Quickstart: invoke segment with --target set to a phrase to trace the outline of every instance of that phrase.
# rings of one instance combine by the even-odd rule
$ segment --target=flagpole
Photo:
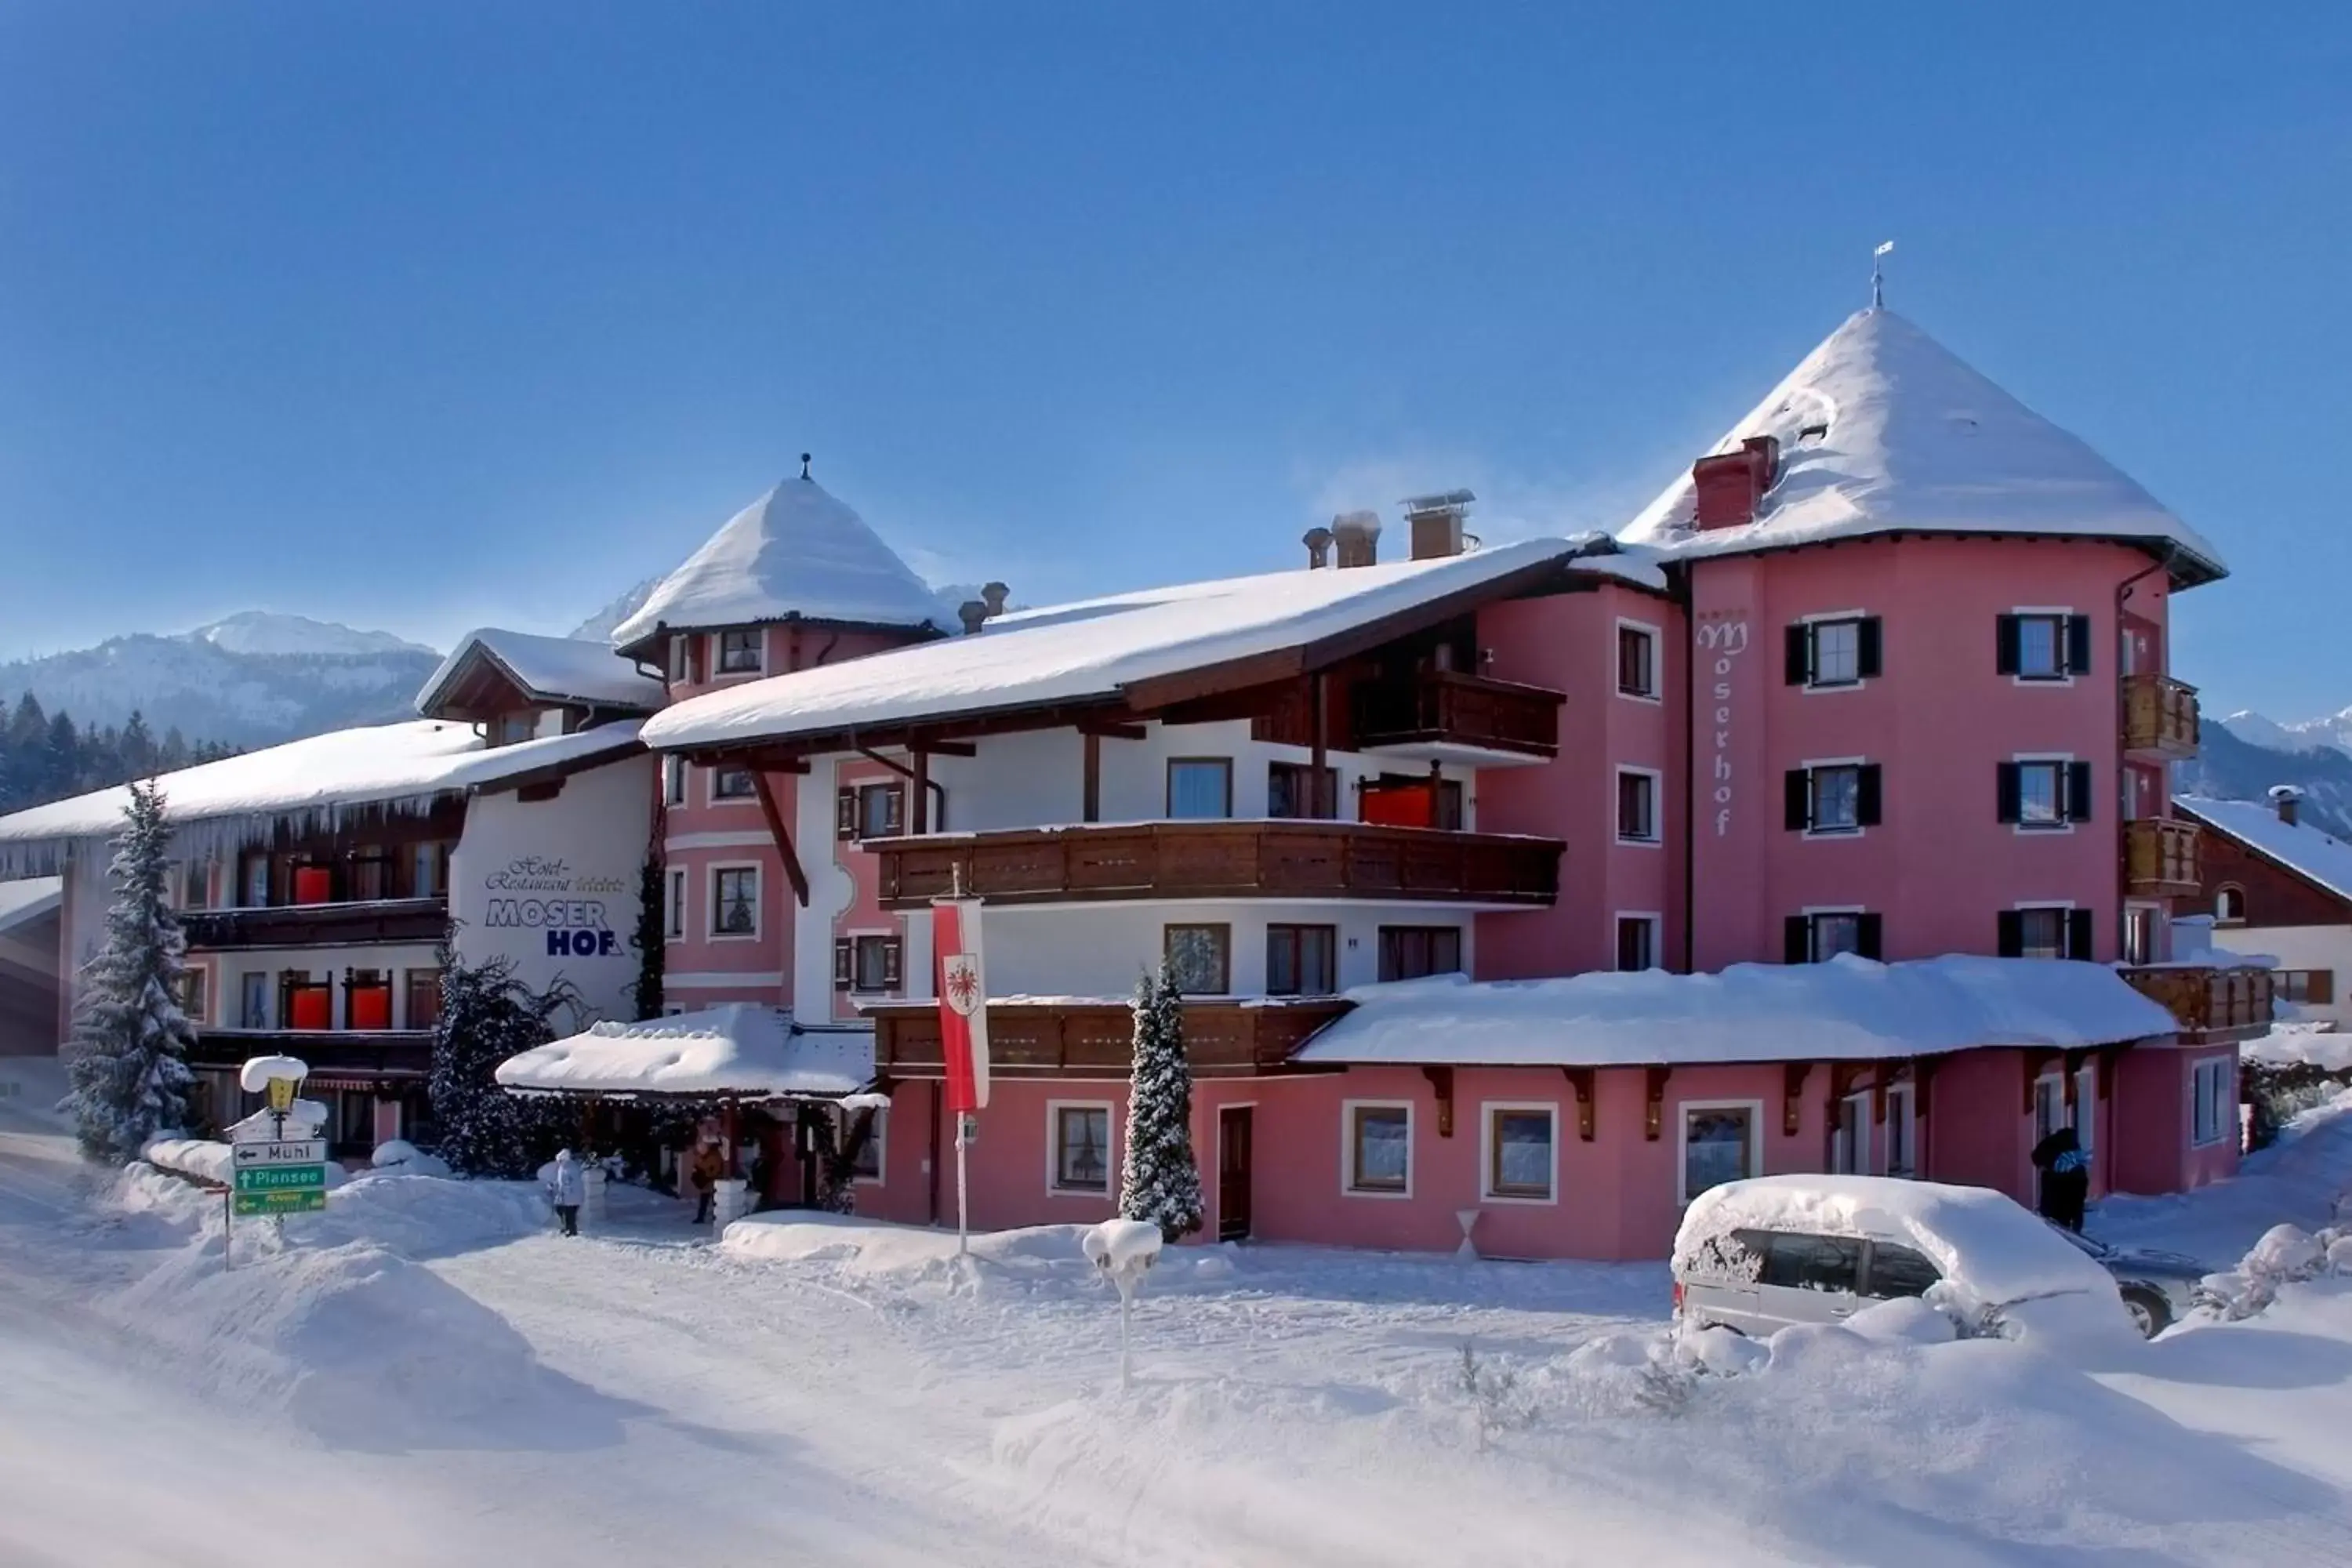
[[[959,1241],[958,1257],[961,1258],[969,1255],[967,1151],[971,1115],[969,1111],[959,1110],[955,1141]],[[951,899],[961,901],[963,896],[961,862],[951,862]]]

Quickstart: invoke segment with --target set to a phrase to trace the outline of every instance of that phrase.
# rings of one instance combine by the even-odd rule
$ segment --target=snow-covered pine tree
[[[657,847],[649,849],[640,869],[640,907],[634,937],[639,952],[639,969],[632,998],[637,1020],[648,1020],[661,1016],[666,991],[667,902],[665,865]]]
[[[495,956],[478,967],[465,966],[446,942],[441,951],[441,1004],[435,1032],[429,1092],[439,1131],[436,1152],[460,1173],[514,1178],[528,1176],[552,1151],[562,1134],[551,1116],[498,1087],[495,1068],[509,1058],[554,1038],[551,1017],[572,999],[566,988],[536,994],[515,977],[510,961]]]
[[[1164,963],[1156,977],[1148,973],[1139,980],[1134,1008],[1135,1026],[1128,1124],[1118,1209],[1122,1217],[1156,1222],[1165,1241],[1173,1242],[1202,1226],[1203,1209],[1199,1175],[1190,1135],[1192,1082],[1182,1031],[1181,997],[1170,967]]]
[[[75,1118],[81,1150],[90,1157],[121,1164],[136,1158],[148,1138],[184,1125],[193,1076],[184,1060],[194,1037],[179,1004],[185,941],[166,897],[170,833],[163,795],[152,782],[133,784],[110,868],[113,890],[101,949],[83,969],[68,1069],[72,1090],[61,1107]]]

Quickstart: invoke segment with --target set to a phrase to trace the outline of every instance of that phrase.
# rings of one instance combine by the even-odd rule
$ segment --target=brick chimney
[[[1377,564],[1378,542],[1381,525],[1376,513],[1370,510],[1355,510],[1340,514],[1334,519],[1331,529],[1336,543],[1336,565],[1342,569]]]
[[[987,605],[980,599],[963,601],[959,607],[959,615],[964,635],[974,635],[980,632],[989,616]]]
[[[2280,821],[2285,825],[2294,826],[2299,823],[2299,804],[2304,793],[2299,787],[2290,784],[2278,784],[2271,787],[2267,793]]]
[[[1335,537],[1331,530],[1319,526],[1309,529],[1302,537],[1302,542],[1309,553],[1309,570],[1325,569],[1328,564],[1328,556]]]
[[[1404,503],[1410,531],[1411,558],[1418,560],[1454,556],[1463,552],[1465,535],[1462,524],[1469,504],[1476,498],[1466,489],[1406,500]]]
[[[1740,526],[1752,522],[1762,500],[1779,476],[1780,444],[1776,437],[1763,436],[1746,438],[1738,450],[1700,458],[1692,468],[1698,529],[1704,530]]]

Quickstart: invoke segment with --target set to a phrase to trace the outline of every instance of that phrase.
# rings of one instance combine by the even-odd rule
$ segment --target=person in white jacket
[[[584,1182],[582,1167],[568,1148],[559,1152],[554,1163],[550,1188],[553,1205],[564,1236],[576,1237],[578,1214],[584,1196]]]

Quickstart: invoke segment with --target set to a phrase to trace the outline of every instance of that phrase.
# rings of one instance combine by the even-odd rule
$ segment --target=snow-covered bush
[[[1522,1388],[1516,1373],[1509,1369],[1494,1367],[1480,1361],[1471,1342],[1465,1340],[1460,1347],[1459,1386],[1469,1403],[1472,1426],[1477,1449],[1486,1451],[1494,1436],[1503,1431],[1524,1428],[1534,1422],[1538,1409],[1532,1395]]]
[[[425,1152],[405,1140],[391,1139],[378,1144],[373,1154],[371,1163],[380,1173],[446,1177],[453,1173],[447,1163],[435,1155]]]
[[[2266,1232],[2234,1269],[2204,1277],[2195,1291],[2200,1309],[2227,1321],[2241,1321],[2262,1312],[2273,1302],[2282,1286],[2307,1281],[2352,1260],[2352,1239],[2332,1228],[2314,1234],[2284,1223]]]
[[[1205,1212],[1190,1131],[1192,1081],[1182,1034],[1181,998],[1169,965],[1163,963],[1157,976],[1147,973],[1139,980],[1134,1011],[1133,1062],[1118,1210],[1122,1216],[1156,1223],[1166,1241],[1172,1242],[1202,1227]]]

